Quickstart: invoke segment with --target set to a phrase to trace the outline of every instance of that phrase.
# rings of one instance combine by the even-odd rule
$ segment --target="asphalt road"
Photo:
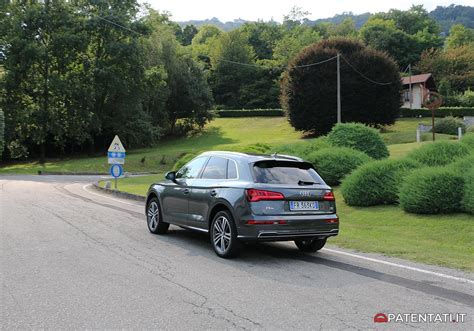
[[[227,260],[218,258],[212,250],[205,235],[171,227],[168,236],[154,236],[147,231],[142,203],[104,196],[86,185],[96,179],[92,177],[38,176],[0,176],[1,299],[1,328],[67,328],[252,329],[362,329],[373,328],[474,329],[474,275],[467,273],[368,254],[357,253],[331,246],[314,255],[299,253],[292,243],[259,244],[246,247],[239,259]],[[378,312],[393,313],[466,313],[465,323],[420,323],[374,324],[373,317]]]

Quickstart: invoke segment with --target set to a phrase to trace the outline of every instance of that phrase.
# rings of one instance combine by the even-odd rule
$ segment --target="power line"
[[[394,83],[393,81],[391,82],[378,82],[368,77],[364,74],[361,72],[350,63],[348,61],[345,57],[341,55],[341,58],[356,72],[364,78],[369,81],[375,84],[380,85],[389,85]]]
[[[254,67],[263,68],[281,68],[285,69],[286,68],[290,69],[295,68],[301,68],[310,67],[322,64],[330,61],[336,58],[337,58],[337,54],[336,56],[330,58],[322,61],[308,64],[292,66],[266,66],[257,64],[253,64],[245,63],[234,61],[223,59],[218,59],[217,61],[225,62],[238,65]]]
[[[140,32],[134,30],[122,25],[107,19],[98,15],[94,15],[94,17],[98,18],[104,21],[114,25],[121,28],[139,35],[146,36],[146,35]]]

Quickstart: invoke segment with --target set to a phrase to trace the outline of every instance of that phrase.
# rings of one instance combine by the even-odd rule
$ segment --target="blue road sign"
[[[115,178],[116,178],[120,177],[123,173],[123,169],[121,165],[119,164],[113,164],[110,168],[110,175]]]

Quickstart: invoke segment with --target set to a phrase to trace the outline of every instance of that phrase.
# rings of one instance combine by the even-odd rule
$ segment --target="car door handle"
[[[216,190],[212,190],[210,193],[210,195],[214,197],[215,196],[217,195],[217,191]]]
[[[183,189],[183,193],[185,194],[189,194],[190,192],[190,190],[188,189]]]

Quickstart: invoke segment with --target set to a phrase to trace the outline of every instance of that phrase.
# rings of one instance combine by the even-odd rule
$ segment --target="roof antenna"
[[[270,155],[275,159],[276,159],[278,155],[277,156],[277,152],[274,153]]]

